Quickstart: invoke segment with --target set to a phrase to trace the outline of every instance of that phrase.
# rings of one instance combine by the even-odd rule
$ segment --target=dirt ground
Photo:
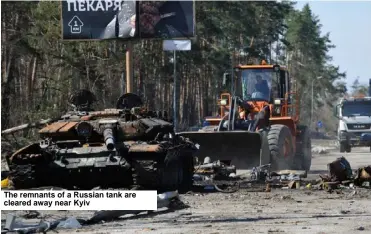
[[[242,189],[238,192],[230,194],[220,193],[199,193],[195,192],[180,196],[181,200],[191,208],[179,210],[174,212],[160,211],[150,215],[145,214],[131,217],[123,217],[118,220],[84,227],[77,230],[58,230],[58,233],[122,233],[211,233],[333,233],[371,233],[371,190],[355,188],[357,189],[345,189],[330,193],[323,191],[304,189],[293,190],[274,189],[270,192],[253,192]],[[326,164],[343,155],[347,158],[353,169],[371,164],[371,154],[368,148],[353,149],[353,153],[341,154],[332,142],[314,141],[313,144],[327,147],[327,154],[314,154],[310,178],[318,178],[318,173],[326,173]],[[41,214],[48,220],[65,217],[88,218],[92,216],[94,212],[58,211],[42,211]],[[1,215],[3,223],[7,212],[3,211]]]

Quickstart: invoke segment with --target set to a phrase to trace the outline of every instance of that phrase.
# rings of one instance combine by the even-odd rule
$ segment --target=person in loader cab
[[[255,84],[255,88],[254,92],[252,96],[252,98],[263,99],[267,100],[269,96],[269,88],[266,80],[263,80],[261,76],[259,75],[257,75],[256,78],[257,83]]]

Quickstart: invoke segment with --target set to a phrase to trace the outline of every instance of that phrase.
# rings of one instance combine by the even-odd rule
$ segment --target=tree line
[[[205,116],[216,113],[223,72],[231,68],[232,56],[235,64],[242,64],[254,60],[264,59],[269,63],[277,63],[288,66],[289,70],[297,85],[301,106],[301,121],[309,125],[312,83],[315,90],[315,111],[313,119],[322,119],[326,127],[331,128],[331,119],[326,111],[331,108],[337,98],[347,92],[343,80],[346,74],[337,67],[331,64],[331,58],[328,53],[330,49],[335,47],[331,42],[329,33],[322,34],[320,21],[311,11],[309,5],[305,5],[301,10],[295,10],[293,2],[282,1],[252,2],[206,2],[196,1],[196,36],[192,40],[192,51],[177,52],[177,76],[179,80],[179,106],[178,121],[183,129],[200,124]],[[112,41],[68,42],[61,40],[60,2],[50,1],[30,2],[12,2],[2,1],[2,86],[1,127],[4,129],[25,123],[60,115],[69,109],[68,97],[73,91],[83,88],[88,89],[95,93],[98,100],[95,108],[112,108],[125,87],[125,61],[126,41]],[[134,44],[134,91],[142,97],[146,105],[153,109],[166,111],[172,114],[173,100],[173,74],[172,53],[162,51],[162,40],[141,40]],[[33,133],[28,131],[25,135]]]

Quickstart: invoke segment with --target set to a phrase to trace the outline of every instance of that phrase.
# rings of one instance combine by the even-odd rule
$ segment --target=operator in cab
[[[263,80],[261,76],[259,75],[257,75],[256,78],[255,90],[254,91],[252,94],[252,98],[256,99],[260,99],[267,100],[269,99],[269,92],[270,92],[268,84],[266,80]]]

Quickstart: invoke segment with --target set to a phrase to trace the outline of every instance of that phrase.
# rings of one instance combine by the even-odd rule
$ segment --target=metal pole
[[[133,63],[132,61],[133,57],[132,55],[133,45],[131,41],[129,41],[127,42],[126,61],[126,93],[132,93],[133,91]]]
[[[231,108],[233,104],[233,108],[229,110],[230,122],[228,125],[228,130],[234,130],[234,119],[236,107],[236,103],[235,99],[232,98],[231,100]],[[231,61],[231,94],[233,98],[234,95],[234,91],[235,87],[234,82],[234,49],[232,54]],[[233,113],[232,111],[233,109]]]
[[[177,129],[177,99],[176,101],[177,94],[176,90],[177,90],[176,67],[176,50],[174,50],[174,58],[173,56],[174,69],[173,73],[174,79],[173,84],[174,88],[173,95],[173,120],[174,130],[176,133]]]
[[[234,52],[232,53],[231,62],[231,94],[233,97],[234,93]]]
[[[314,97],[314,89],[313,91],[314,81],[316,80],[312,80],[311,93],[311,108],[310,123],[310,128],[312,127],[313,113],[314,99],[313,101]]]

